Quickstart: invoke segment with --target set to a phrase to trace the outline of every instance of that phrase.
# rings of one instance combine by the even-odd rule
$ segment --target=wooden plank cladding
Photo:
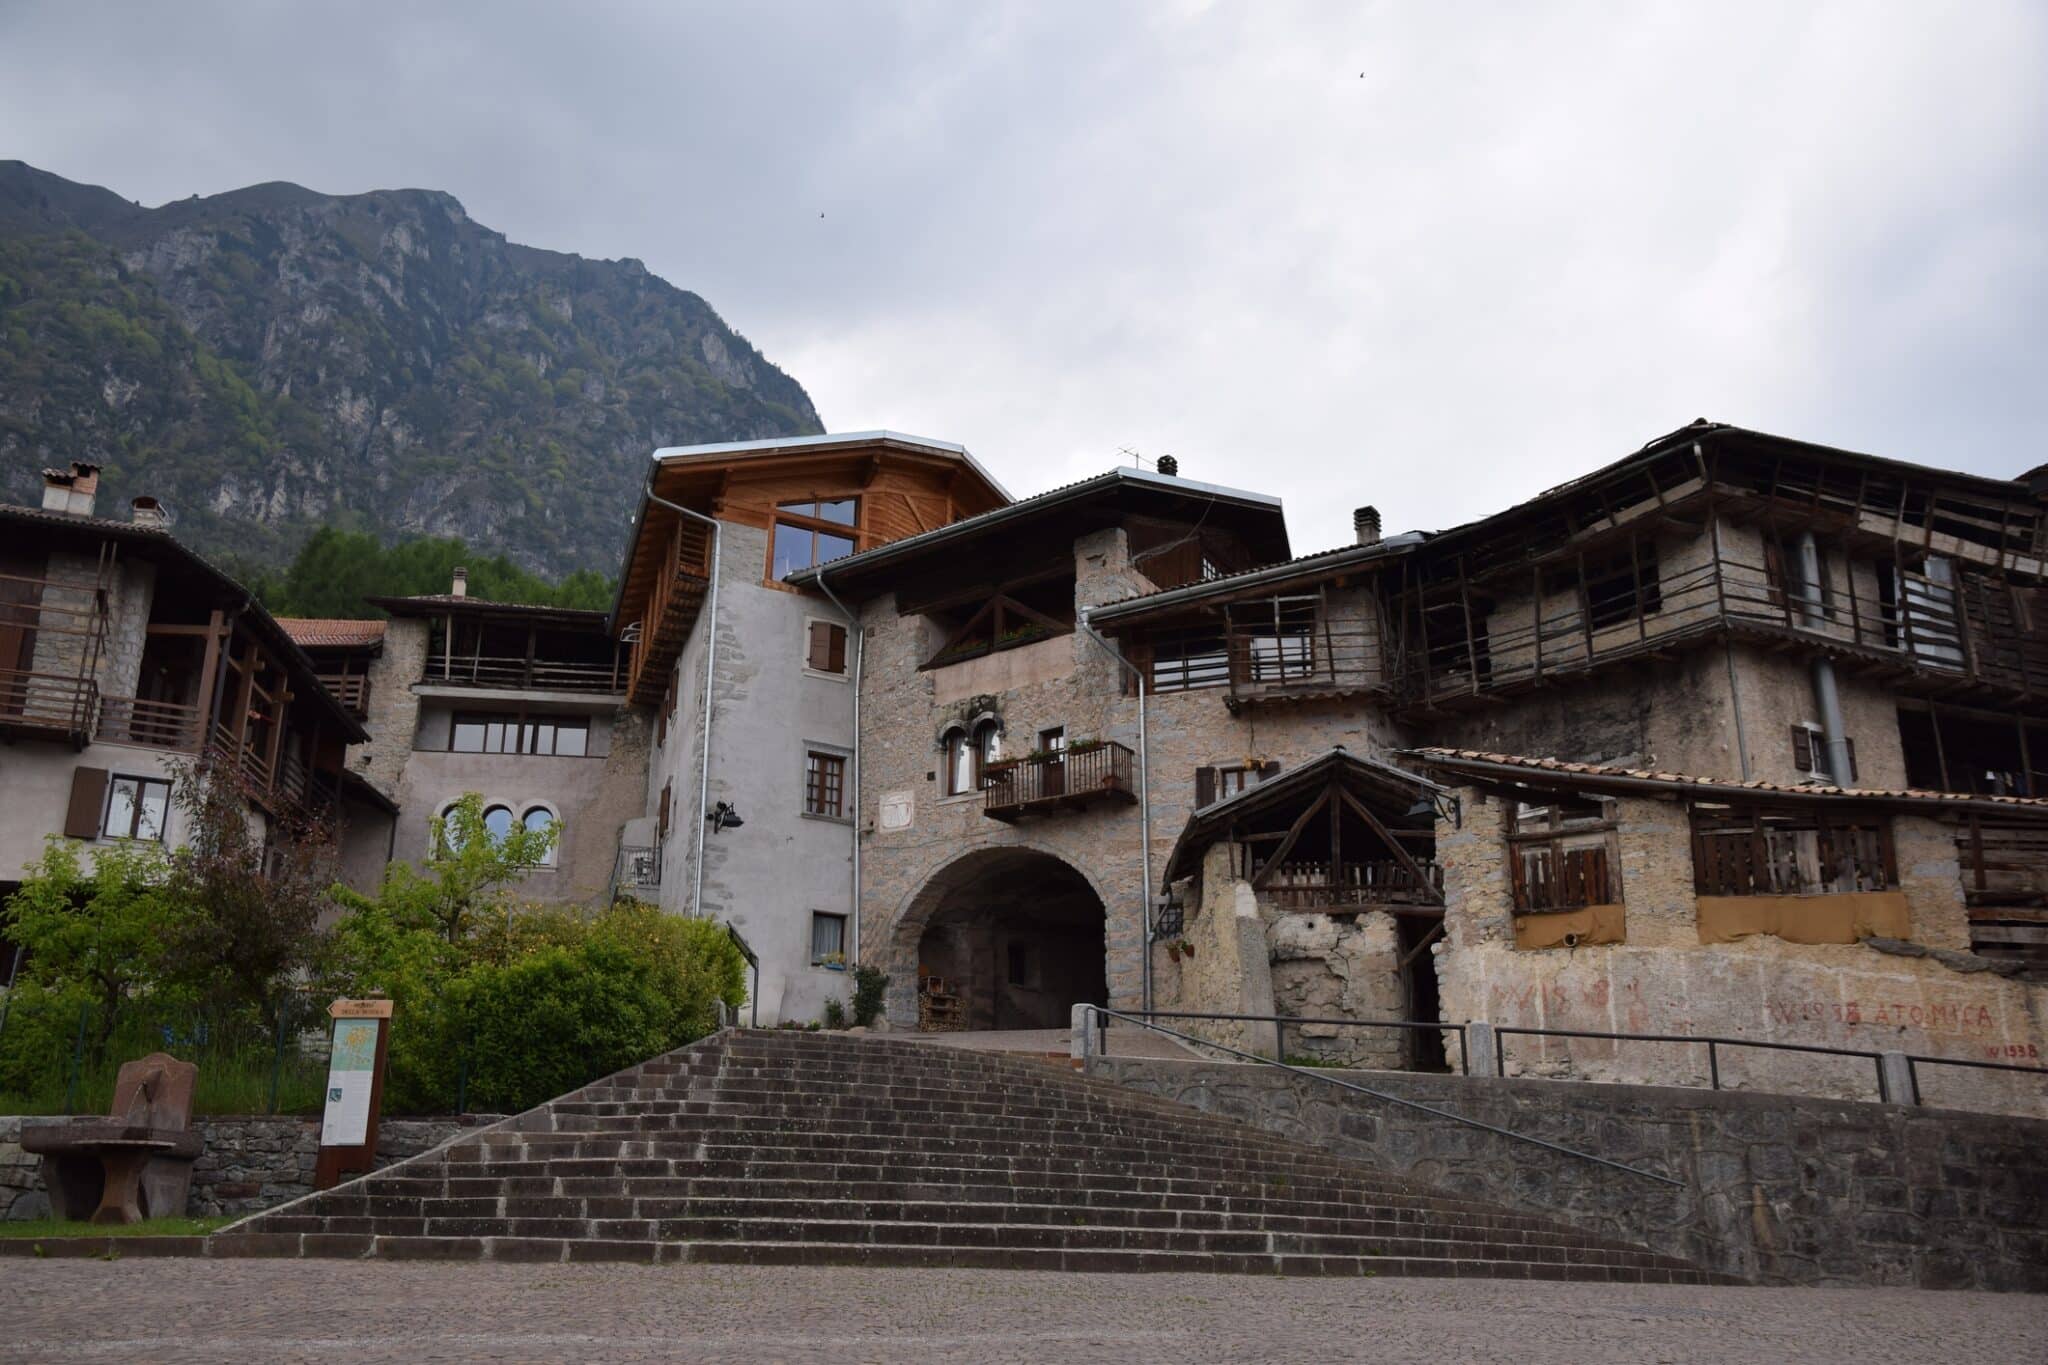
[[[710,533],[705,523],[676,511],[673,504],[731,526],[766,532],[766,552],[759,565],[739,562],[736,537],[724,537],[722,574],[730,582],[758,581],[780,587],[777,528],[827,540],[800,567],[934,530],[1006,504],[1007,498],[958,447],[882,432],[843,437],[806,437],[660,451],[623,572],[615,625],[636,646],[626,693],[634,704],[657,707],[710,589]]]

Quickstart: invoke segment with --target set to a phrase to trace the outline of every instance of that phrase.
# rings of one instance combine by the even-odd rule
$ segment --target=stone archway
[[[940,993],[957,1000],[958,1026],[973,1030],[1065,1028],[1076,1003],[1107,1004],[1107,910],[1091,879],[1056,855],[1029,847],[1006,846],[969,852],[935,872],[908,902],[890,937],[890,1018],[907,1028],[918,1028],[920,991],[929,980],[941,982]]]

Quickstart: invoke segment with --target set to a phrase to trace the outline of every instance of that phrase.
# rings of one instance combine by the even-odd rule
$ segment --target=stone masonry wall
[[[189,1211],[192,1216],[242,1215],[312,1192],[320,1123],[318,1119],[268,1116],[196,1118],[193,1125],[204,1136],[205,1148],[195,1164]],[[24,1153],[19,1143],[22,1117],[0,1117],[0,1221],[48,1217],[51,1212],[40,1174],[41,1157]],[[375,1164],[380,1168],[438,1145],[467,1130],[497,1122],[499,1115],[465,1115],[381,1120]]]
[[[1954,947],[1968,942],[1949,826],[1915,817],[1894,818],[1895,843],[1912,923],[1911,943],[1795,944],[1764,933],[1717,945],[1699,942],[1685,808],[1674,802],[1622,797],[1618,808],[1625,943],[1527,951],[1515,948],[1500,799],[1461,788],[1462,823],[1438,822],[1437,852],[1446,878],[1446,936],[1433,950],[1445,1020],[1560,1029],[1730,1036],[1787,1043],[2040,1065],[2048,1046],[2048,986],[2012,979]],[[1706,1084],[1709,1058],[1703,1046],[1510,1036],[1505,1047],[1509,1074],[1637,1083]],[[1727,1047],[1719,1053],[1723,1085],[1852,1099],[1876,1098],[1875,1063],[1864,1059]],[[2048,1085],[2039,1077],[1922,1066],[1921,1091],[1927,1103],[2048,1117]]]
[[[857,825],[862,851],[861,955],[891,973],[890,1019],[914,1020],[916,919],[935,907],[925,888],[939,885],[942,872],[984,849],[1031,848],[1058,857],[1087,879],[1107,908],[1107,983],[1112,1007],[1136,1007],[1143,995],[1141,816],[1136,806],[1100,805],[1008,825],[983,817],[981,795],[943,796],[939,739],[944,723],[974,699],[960,699],[949,675],[963,666],[919,672],[930,646],[922,617],[899,617],[893,596],[864,605],[866,663],[862,707],[862,766]],[[1220,688],[1149,697],[1148,737],[1152,815],[1150,868],[1157,879],[1194,803],[1196,768],[1263,759],[1291,767],[1340,744],[1354,753],[1385,758],[1404,741],[1378,705],[1365,697],[1230,714]],[[1032,649],[1066,648],[1069,662],[1057,670],[1036,656],[1031,669],[981,673],[1015,685],[990,695],[1004,722],[1004,752],[1023,752],[1041,729],[1063,725],[1070,742],[1096,737],[1139,749],[1136,698],[1123,692],[1121,669],[1094,640],[1078,632]],[[1076,604],[1083,608],[1153,589],[1131,566],[1121,530],[1092,533],[1076,542]],[[1163,981],[1176,973],[1162,945],[1153,945],[1153,968]],[[878,810],[885,802],[908,815],[901,827],[883,828]]]
[[[1252,1065],[1094,1057],[1087,1072],[1428,1182],[1447,1192],[1560,1217],[1590,1232],[1638,1243],[1768,1284],[1873,1285],[2048,1291],[2048,1121],[1872,1104],[1684,1089],[1376,1073],[1352,1078],[1397,1096],[1677,1179],[1677,1188],[1321,1083],[1312,1078]]]
[[[395,617],[387,621],[382,652],[369,668],[370,693],[365,726],[371,737],[367,743],[350,746],[347,762],[388,797],[398,798],[402,776],[413,747],[420,702],[412,687],[423,678],[430,635],[430,623],[424,619]],[[416,812],[406,812],[404,818],[426,818]]]

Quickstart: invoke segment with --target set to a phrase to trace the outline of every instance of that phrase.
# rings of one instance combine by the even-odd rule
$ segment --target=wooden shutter
[[[1775,607],[1785,606],[1787,578],[1782,543],[1776,537],[1767,537],[1763,544],[1768,602]]]
[[[100,834],[110,772],[101,768],[79,767],[74,769],[72,785],[64,829],[66,837],[92,840]]]
[[[1277,775],[1281,769],[1281,763],[1277,760],[1267,760],[1258,764],[1256,769],[1259,781],[1263,782]]]
[[[827,672],[843,673],[846,668],[847,631],[845,627],[837,624],[828,626],[828,655]]]
[[[1205,766],[1195,769],[1195,807],[1199,809],[1213,803],[1216,797],[1217,771],[1214,766]]]
[[[1795,766],[1801,773],[1809,773],[1815,771],[1816,767],[1813,750],[1813,733],[1808,727],[1796,724],[1791,727]]]
[[[1837,782],[1840,786],[1853,784],[1859,780],[1855,748],[1853,739],[1845,739],[1844,744],[1846,749],[1849,771],[1847,778],[1837,777]]]
[[[660,795],[658,810],[658,837],[665,837],[670,825],[671,791],[672,783],[665,783]]]

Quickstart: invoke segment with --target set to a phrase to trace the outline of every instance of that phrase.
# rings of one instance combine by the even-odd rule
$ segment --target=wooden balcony
[[[367,716],[371,687],[369,678],[362,674],[323,674],[318,677],[322,687],[356,718],[361,719]]]
[[[984,816],[1011,823],[1026,816],[1087,807],[1098,803],[1133,804],[1136,800],[1134,752],[1122,744],[1106,741],[1061,751],[990,764],[984,774]]]
[[[421,681],[426,685],[525,691],[549,691],[612,695],[625,691],[627,674],[622,664],[551,660],[543,658],[468,656],[458,655],[451,659],[441,655],[429,659]],[[367,704],[367,679],[363,683],[363,699]]]
[[[1394,905],[1440,906],[1444,897],[1442,867],[1425,858],[1411,865],[1391,858],[1334,864],[1324,861],[1290,861],[1279,864],[1259,891],[1260,898],[1269,899],[1275,908],[1292,911],[1319,911],[1361,909]]]
[[[0,671],[0,733],[21,737],[63,740],[81,748],[91,740],[99,699],[96,684],[92,678],[8,669]]]
[[[628,693],[634,705],[661,706],[666,696],[669,676],[705,602],[710,584],[710,541],[703,525],[684,519],[672,529],[664,558],[640,619],[629,672]]]
[[[105,697],[101,701],[96,732],[98,739],[104,742],[195,752],[205,728],[197,706],[124,697]]]
[[[2048,691],[2048,633],[2028,628],[2014,588],[1963,568],[1950,583],[1901,570],[1880,595],[1863,590],[1864,583],[1831,585],[1818,604],[1809,604],[1767,567],[1726,555],[1594,592],[1554,585],[1534,569],[1522,592],[1508,595],[1497,581],[1485,591],[1448,584],[1419,611],[1412,599],[1402,608],[1405,624],[1389,660],[1403,705],[1434,709],[1545,686],[1615,661],[1664,659],[1701,640],[1733,634],[1775,648],[1818,647],[1847,667],[1865,670],[1917,695],[2005,698]]]

